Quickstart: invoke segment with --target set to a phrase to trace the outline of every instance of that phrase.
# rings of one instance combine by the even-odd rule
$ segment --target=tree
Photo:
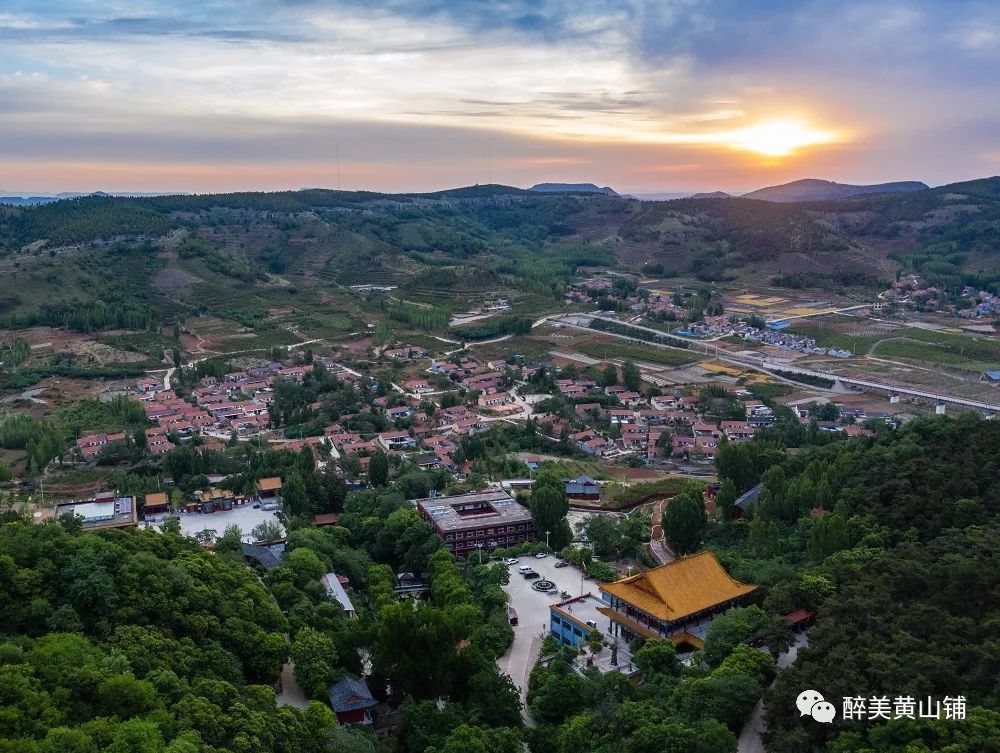
[[[217,529],[204,529],[194,533],[194,538],[203,544],[213,543],[218,535]]]
[[[700,490],[692,489],[680,494],[669,500],[662,516],[662,525],[668,545],[678,555],[691,554],[700,548],[707,525],[703,499]]]
[[[707,629],[702,656],[710,666],[717,666],[723,662],[737,646],[747,639],[766,630],[770,624],[770,617],[759,607],[755,605],[745,608],[733,608],[712,620]]]
[[[622,382],[628,389],[636,392],[640,391],[641,385],[641,375],[640,371],[634,362],[627,360],[623,363],[622,372]]]
[[[389,467],[388,458],[383,451],[378,450],[370,458],[368,469],[368,476],[369,480],[373,486],[380,487],[384,486],[388,483],[389,473]]]
[[[281,538],[284,533],[282,526],[275,521],[265,520],[252,529],[251,534],[255,541],[270,541]]]
[[[290,516],[306,516],[310,511],[310,506],[305,484],[301,474],[297,468],[292,468],[287,472],[282,485],[281,495],[282,505],[286,514]]]
[[[602,387],[614,386],[618,384],[618,372],[616,366],[613,364],[609,363],[605,368],[601,375],[601,377],[599,381]]]
[[[600,631],[596,629],[592,629],[588,636],[588,645],[593,655],[599,653],[603,645],[603,637]]]
[[[549,474],[545,474],[536,480],[530,499],[530,506],[536,537],[541,540],[548,534],[549,547],[557,551],[566,546],[572,538],[572,532],[566,519],[569,506],[561,480]]]
[[[733,480],[729,478],[723,478],[716,494],[716,508],[722,521],[727,521],[731,518],[733,506],[738,496],[735,484]]]
[[[232,524],[225,528],[223,534],[216,542],[213,549],[216,553],[223,556],[238,557],[242,557],[242,532],[238,525]]]
[[[816,562],[820,562],[832,554],[849,546],[849,539],[846,520],[842,514],[837,512],[832,514],[824,514],[813,520],[808,547],[808,552],[811,559]]]
[[[676,676],[679,670],[679,665],[677,661],[676,648],[671,641],[654,639],[646,641],[640,649],[633,654],[633,661],[642,673],[645,680],[654,675],[663,675]]]
[[[334,679],[334,673],[332,668],[337,663],[332,638],[309,627],[304,627],[296,633],[291,646],[291,658],[294,664],[294,675],[296,681],[309,698],[324,699]]]

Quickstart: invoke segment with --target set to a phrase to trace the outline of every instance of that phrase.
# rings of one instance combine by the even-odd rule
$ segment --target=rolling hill
[[[930,187],[920,181],[905,181],[866,185],[857,185],[843,184],[821,179],[802,179],[785,184],[763,188],[744,194],[742,198],[755,199],[776,202],[799,202],[843,199],[861,195],[872,194],[901,193],[925,190]]]
[[[560,308],[563,288],[580,267],[602,267],[702,280],[836,289],[861,285],[873,291],[902,270],[918,271],[934,284],[951,290],[968,283],[1000,290],[1000,177],[918,191],[857,196],[833,201],[782,203],[743,198],[690,198],[658,202],[597,193],[541,192],[496,185],[474,186],[430,193],[389,194],[324,190],[141,197],[89,196],[28,207],[0,206],[0,325],[61,324],[71,320],[92,326],[170,318],[184,312],[209,313],[242,323],[266,320],[269,309],[292,306],[315,317],[328,317],[331,296],[343,303],[346,286],[368,283],[397,286],[391,298],[366,302],[367,311],[436,323],[492,294],[512,299],[514,316],[530,316]]]

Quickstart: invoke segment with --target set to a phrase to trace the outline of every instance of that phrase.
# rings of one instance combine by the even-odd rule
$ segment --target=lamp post
[[[482,558],[483,544],[482,542],[478,542],[477,541],[476,546],[479,551],[479,564],[482,565]]]
[[[546,533],[546,550],[550,549],[549,548],[549,537],[551,532],[547,530]]]

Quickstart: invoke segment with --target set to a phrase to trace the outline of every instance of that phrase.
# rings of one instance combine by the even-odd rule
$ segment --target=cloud
[[[916,0],[854,0],[846,3],[715,0],[57,0],[8,0],[0,17],[0,161],[10,165],[30,158],[50,164],[157,164],[171,160],[204,181],[198,162],[272,169],[276,185],[301,174],[301,161],[330,159],[330,144],[350,142],[359,162],[382,166],[404,183],[414,175],[454,175],[453,183],[476,173],[460,165],[494,146],[504,153],[513,174],[532,182],[559,170],[568,179],[654,181],[658,175],[698,188],[729,171],[739,181],[750,169],[773,170],[727,151],[723,142],[765,120],[803,121],[825,131],[852,134],[851,148],[823,146],[786,163],[799,169],[826,169],[828,177],[861,180],[861,172],[906,168],[906,177],[943,178],[976,170],[978,155],[997,153],[996,131],[978,124],[1000,122],[993,70],[999,47],[1000,7],[990,2]],[[947,149],[933,141],[942,133],[954,136]]]

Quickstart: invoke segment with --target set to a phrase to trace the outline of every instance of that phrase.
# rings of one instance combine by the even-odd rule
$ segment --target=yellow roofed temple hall
[[[600,585],[601,597],[605,605],[599,610],[610,619],[616,634],[620,632],[628,641],[635,637],[670,639],[681,648],[701,648],[707,626],[715,616],[732,607],[744,604],[758,586],[737,582],[722,567],[711,551],[705,551],[615,582]]]

